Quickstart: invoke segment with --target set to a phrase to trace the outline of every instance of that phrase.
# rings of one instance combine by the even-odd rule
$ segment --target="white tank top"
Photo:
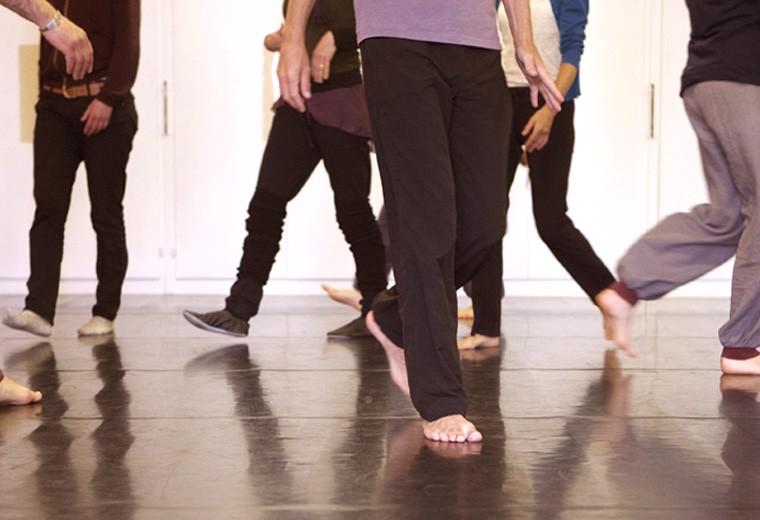
[[[536,46],[550,76],[556,81],[562,58],[560,50],[560,34],[550,0],[530,0],[531,15],[534,41]],[[503,3],[499,6],[498,19],[503,48],[502,55],[502,63],[509,87],[521,87],[528,86],[528,83],[516,62],[514,45]]]

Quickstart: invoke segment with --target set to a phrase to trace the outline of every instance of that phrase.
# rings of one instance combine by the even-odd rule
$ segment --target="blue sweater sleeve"
[[[570,64],[579,70],[580,60],[584,49],[585,35],[585,30],[588,20],[589,0],[551,0],[553,9],[560,33],[560,51],[562,55],[562,62]],[[579,79],[579,74],[565,98],[567,101],[580,95]]]

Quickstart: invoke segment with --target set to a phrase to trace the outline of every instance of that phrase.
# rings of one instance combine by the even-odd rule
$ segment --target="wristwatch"
[[[55,15],[49,23],[40,29],[42,33],[49,31],[58,27],[63,23],[63,17],[60,11],[56,11]]]

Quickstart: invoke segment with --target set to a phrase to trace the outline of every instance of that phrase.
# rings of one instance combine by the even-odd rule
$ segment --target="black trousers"
[[[596,295],[615,281],[614,276],[599,258],[583,234],[577,229],[567,213],[567,192],[575,137],[574,126],[574,102],[571,100],[562,104],[562,109],[555,117],[549,142],[542,149],[528,154],[529,171],[534,219],[540,237],[558,260],[593,302]],[[471,332],[495,337],[500,335],[503,267],[500,248],[498,261],[495,257],[472,279],[471,294],[475,319]],[[511,187],[526,138],[521,132],[536,110],[531,104],[529,88],[510,88],[514,113],[509,148],[509,158],[507,176]]]
[[[263,291],[278,251],[288,203],[299,193],[320,161],[324,161],[334,195],[337,220],[353,254],[356,267],[357,288],[362,294],[365,315],[369,310],[369,303],[388,285],[385,270],[385,254],[380,232],[369,201],[371,177],[368,139],[331,127],[321,125],[306,114],[302,114],[289,106],[277,108],[263,158],[255,192],[249,206],[246,224],[247,231],[237,277],[226,300],[226,309],[246,321],[257,314]]]
[[[116,317],[120,304],[122,286],[128,262],[122,202],[125,194],[126,168],[138,122],[133,98],[130,94],[114,107],[109,125],[106,129],[90,137],[83,135],[84,124],[80,119],[93,98],[89,97],[70,99],[42,90],[36,108],[37,115],[34,137],[34,195],[36,206],[34,221],[30,231],[30,258],[31,269],[25,306],[53,324],[60,281],[60,268],[63,252],[64,228],[70,204],[72,189],[78,167],[84,161],[87,173],[87,184],[91,207],[91,219],[97,240],[97,256],[96,271],[98,282],[93,314],[112,320]]]
[[[397,286],[381,294],[373,307],[378,324],[394,343],[404,348],[412,401],[424,419],[434,420],[447,415],[466,413],[467,408],[456,341],[457,288],[466,282],[499,247],[505,230],[507,141],[511,119],[510,102],[498,51],[461,46],[385,38],[362,41],[361,48],[368,102],[386,206],[394,272]]]

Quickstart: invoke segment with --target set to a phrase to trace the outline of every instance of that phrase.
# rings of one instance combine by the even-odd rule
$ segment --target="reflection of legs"
[[[426,422],[426,436],[438,440],[474,440],[481,437],[462,416],[467,411],[456,343],[456,283],[470,278],[501,238],[504,227],[504,204],[499,204],[505,193],[502,149],[508,102],[503,76],[498,66],[498,53],[455,46],[443,46],[395,40],[368,40],[363,43],[368,91],[393,249],[392,262],[399,288],[378,304],[376,320],[394,344],[404,346],[412,400]],[[394,113],[404,114],[403,122],[393,120],[393,114],[381,107],[390,101],[395,107]],[[453,430],[443,421],[452,416],[456,425]],[[471,85],[482,85],[484,93]],[[386,77],[399,78],[391,84]]]
[[[574,143],[574,129],[573,125],[574,103],[570,101],[563,104],[562,109],[555,118],[550,139],[544,148],[528,155],[534,215],[538,234],[560,263],[593,301],[596,295],[615,281],[614,277],[596,254],[584,235],[577,229],[567,214],[567,196],[569,175]],[[529,106],[529,100],[526,93],[525,99],[518,101]]]
[[[86,139],[84,157],[87,170],[88,188],[91,204],[91,220],[97,236],[97,262],[96,269],[98,280],[96,295],[96,304],[93,309],[93,316],[106,319],[94,321],[92,327],[84,327],[82,331],[92,334],[113,332],[112,327],[97,327],[98,323],[108,325],[105,321],[114,321],[119,308],[123,281],[127,270],[127,251],[123,209],[126,180],[126,168],[136,129],[136,115],[133,101],[130,97],[114,108],[109,127],[103,131]]]

